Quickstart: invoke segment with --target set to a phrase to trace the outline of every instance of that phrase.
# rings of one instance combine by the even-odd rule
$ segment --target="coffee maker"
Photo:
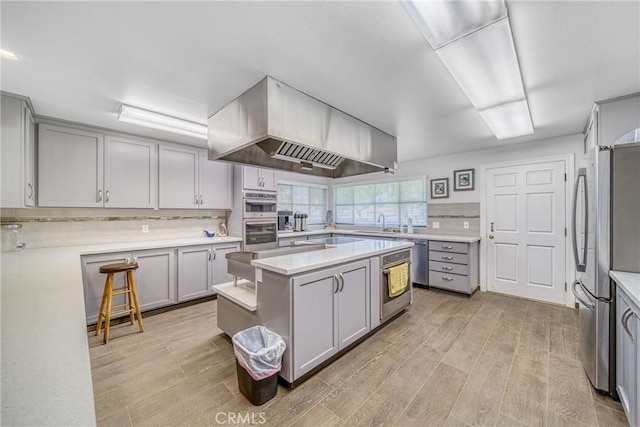
[[[278,211],[278,231],[293,231],[293,211]]]

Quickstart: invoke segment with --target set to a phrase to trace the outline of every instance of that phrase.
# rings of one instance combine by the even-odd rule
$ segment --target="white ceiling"
[[[97,2],[0,2],[1,45],[25,56],[26,62],[1,61],[1,89],[30,97],[37,114],[191,144],[205,143],[116,121],[119,105],[125,103],[204,123],[206,119],[267,74],[398,137],[398,159],[402,161],[582,132],[592,102],[640,91],[640,1],[528,1],[506,2],[535,129],[533,136],[497,141],[430,47],[399,2]]]

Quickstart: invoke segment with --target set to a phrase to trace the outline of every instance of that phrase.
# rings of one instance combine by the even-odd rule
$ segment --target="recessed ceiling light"
[[[20,55],[7,49],[1,48],[0,49],[0,58],[5,59],[16,61],[24,61],[24,58]]]

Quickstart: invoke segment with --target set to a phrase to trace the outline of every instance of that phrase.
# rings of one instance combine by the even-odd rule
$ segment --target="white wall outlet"
[[[465,221],[463,223],[463,228],[465,229],[469,229],[469,222]]]
[[[439,222],[433,222],[432,224],[432,228],[435,229],[439,229],[440,227],[440,226]]]
[[[142,233],[148,233],[149,231],[149,226],[147,225],[142,225]]]

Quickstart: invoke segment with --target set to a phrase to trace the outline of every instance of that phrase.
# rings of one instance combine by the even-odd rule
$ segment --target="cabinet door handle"
[[[631,309],[632,308],[627,308],[623,314],[622,313],[621,322],[623,327],[626,333],[627,333],[633,342],[634,338],[629,328],[628,327],[628,321],[630,317],[634,314]]]
[[[27,184],[29,188],[30,193],[29,191],[29,194],[28,199],[32,199],[34,194],[33,186],[29,183]]]
[[[131,263],[131,259],[132,258],[128,257],[124,259],[124,262],[128,264]]]
[[[452,281],[453,279],[453,278],[445,276],[442,276],[442,279],[446,281]]]
[[[137,256],[134,256],[133,261],[135,263],[137,263],[138,259]]]
[[[451,256],[442,256],[442,259],[449,260],[453,260],[453,257]]]
[[[109,194],[109,190],[108,189],[105,193],[105,202],[109,202],[110,198]]]
[[[194,204],[198,205],[199,201],[198,195],[195,195],[194,198]]]
[[[213,249],[213,260],[216,260],[217,253],[215,249]]]
[[[445,266],[440,267],[444,270],[449,271],[453,270],[453,267]]]
[[[442,249],[446,249],[448,250],[453,249],[453,246],[447,245],[442,245]]]
[[[98,190],[97,202],[102,202],[102,190]]]
[[[200,195],[200,205],[204,204],[203,203],[203,195]]]
[[[206,250],[208,251],[208,261],[211,261],[212,259],[212,253],[211,249]]]
[[[337,274],[333,276],[334,280],[335,286],[334,294],[337,294],[339,287],[339,281],[338,276]]]
[[[340,273],[339,276],[341,284],[340,288],[340,292],[342,292],[344,288],[344,279],[342,273]]]

